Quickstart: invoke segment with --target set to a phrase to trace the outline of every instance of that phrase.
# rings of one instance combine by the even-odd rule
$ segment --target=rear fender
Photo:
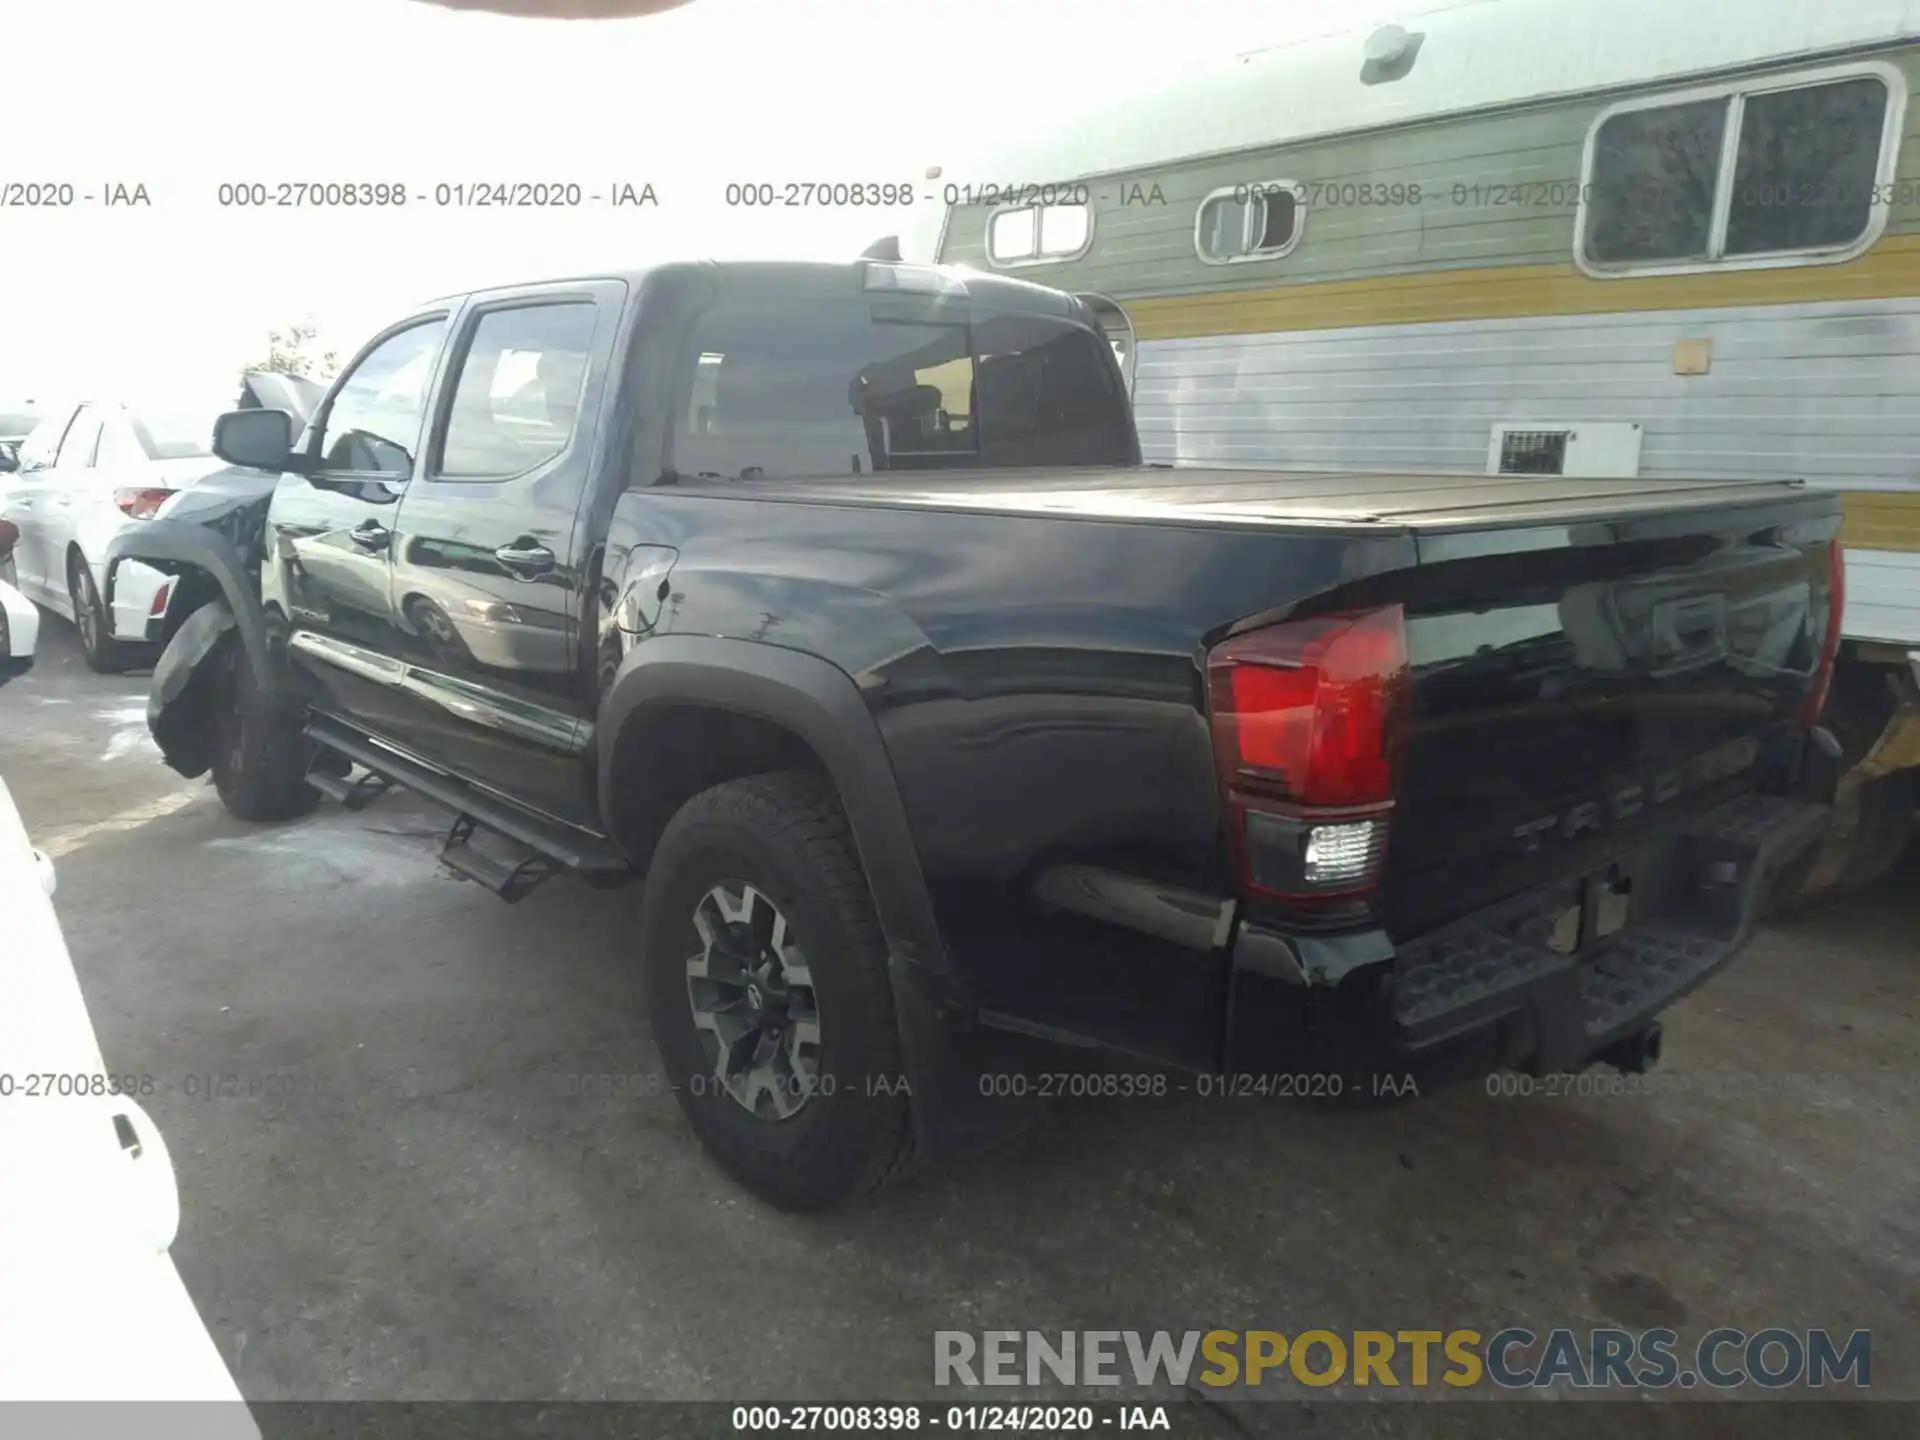
[[[149,729],[168,766],[187,778],[197,778],[211,768],[218,733],[214,711],[219,691],[213,674],[220,645],[239,629],[233,610],[222,600],[214,600],[198,608],[180,627],[156,664],[148,700],[147,715]]]

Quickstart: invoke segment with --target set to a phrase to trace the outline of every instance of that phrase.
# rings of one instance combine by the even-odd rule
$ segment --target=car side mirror
[[[293,449],[296,421],[287,411],[268,408],[228,411],[215,420],[212,445],[215,455],[232,465],[275,472],[299,468]]]

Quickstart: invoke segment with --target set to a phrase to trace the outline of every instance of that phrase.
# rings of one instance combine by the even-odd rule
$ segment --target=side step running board
[[[306,780],[309,786],[341,804],[345,809],[356,812],[365,808],[393,787],[388,777],[368,770],[354,780],[317,767],[309,771]]]
[[[479,822],[471,815],[461,814],[454,820],[443,846],[440,860],[449,868],[483,886],[508,903],[515,903],[543,882],[559,872],[561,867],[549,857],[509,840],[498,842],[513,847],[514,853],[504,857],[488,853],[472,843],[477,834],[483,833]]]
[[[372,772],[353,783],[329,772],[317,761],[308,778],[309,784],[356,810],[395,784],[453,810],[456,816],[441,855],[445,864],[511,902],[520,899],[538,883],[561,870],[572,871],[596,886],[617,885],[634,877],[630,865],[610,840],[529,814],[463,782],[377,746],[345,726],[324,718],[311,719],[305,733],[322,747]],[[500,837],[514,853],[504,858],[471,845],[476,835],[487,833]]]

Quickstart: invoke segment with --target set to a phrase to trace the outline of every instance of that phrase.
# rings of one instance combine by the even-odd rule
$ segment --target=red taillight
[[[156,593],[150,607],[149,618],[158,618],[165,615],[171,587],[170,582],[162,585]]]
[[[1226,642],[1209,655],[1215,740],[1222,763],[1237,779],[1278,786],[1283,797],[1314,808],[1362,806],[1391,801],[1407,681],[1407,654],[1402,610],[1395,606],[1359,615],[1321,617],[1270,627]]]
[[[1258,891],[1297,898],[1364,891],[1377,881],[1410,699],[1408,658],[1403,611],[1396,605],[1357,614],[1338,614],[1290,622],[1248,633],[1218,645],[1208,657],[1210,714],[1217,763],[1231,831],[1230,843],[1245,884]]]
[[[133,518],[150,518],[175,491],[167,488],[138,487],[134,488],[118,488],[113,492],[114,503],[122,512]]]
[[[1836,539],[1829,542],[1829,600],[1826,629],[1812,686],[1804,701],[1801,718],[1803,725],[1811,726],[1818,722],[1829,692],[1842,636],[1846,587],[1844,550],[1840,541]]]

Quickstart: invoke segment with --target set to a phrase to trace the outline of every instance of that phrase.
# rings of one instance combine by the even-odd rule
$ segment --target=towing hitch
[[[1656,1021],[1644,1029],[1619,1039],[1595,1057],[1600,1061],[1623,1073],[1644,1074],[1660,1061],[1663,1039],[1662,1025]]]

